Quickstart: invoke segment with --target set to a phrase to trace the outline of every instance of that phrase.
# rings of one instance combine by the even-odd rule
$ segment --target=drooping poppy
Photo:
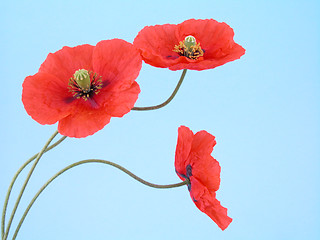
[[[142,65],[142,60],[140,54],[132,44],[120,39],[113,39],[100,41],[96,46],[86,44],[73,47],[64,47],[60,50],[54,53],[50,53],[40,67],[39,71],[35,75],[26,77],[23,85],[22,100],[27,113],[36,121],[41,124],[53,124],[58,122],[58,129],[59,133],[66,136],[79,138],[91,135],[100,130],[110,122],[111,117],[121,117],[130,111],[137,99],[140,92],[139,86],[135,80],[138,76]]]
[[[219,188],[220,182],[220,174],[221,168],[217,160],[216,160],[210,155],[216,143],[214,136],[205,131],[200,131],[195,134],[188,128],[182,125],[178,130],[178,138],[175,157],[175,170],[180,179],[184,181],[187,179],[189,180],[188,188],[191,197],[196,206],[203,212],[209,216],[222,230],[226,229],[233,219],[227,216],[227,209],[222,206],[216,198],[216,192]]]
[[[143,59],[146,63],[156,67],[167,68],[171,70],[179,70],[183,69],[200,70],[211,69],[231,61],[238,59],[245,53],[245,49],[233,41],[234,33],[233,29],[224,22],[221,23],[211,19],[200,20],[190,19],[178,24],[169,24],[150,26],[146,26],[139,32],[134,41],[134,45],[140,50]]]

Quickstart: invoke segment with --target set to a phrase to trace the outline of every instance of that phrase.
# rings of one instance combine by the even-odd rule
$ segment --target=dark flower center
[[[192,175],[192,168],[190,164],[188,164],[186,168],[186,173],[188,181],[189,179],[189,184],[187,185],[188,187],[189,192],[191,189],[191,185],[190,178]]]
[[[186,172],[187,178],[191,177],[192,175],[192,168],[190,164],[188,164],[186,168]]]
[[[199,57],[203,56],[204,52],[201,48],[200,45],[200,43],[197,43],[195,38],[194,37],[190,35],[191,36],[187,36],[184,41],[181,41],[180,40],[179,45],[175,45],[173,51],[178,53],[180,56],[184,56],[188,58],[193,60],[197,60]]]
[[[177,174],[182,177],[189,180],[189,183],[187,184],[189,192],[191,189],[191,185],[190,178],[192,175],[192,167],[189,163],[186,167],[186,175],[178,172],[176,169],[176,172]]]
[[[84,69],[80,69],[75,72],[75,73],[69,80],[68,86],[69,92],[71,92],[74,98],[78,98],[76,99],[82,98],[85,100],[87,100],[93,96],[93,95],[98,94],[103,85],[101,75],[99,78],[97,74],[92,72],[93,71],[88,71]]]

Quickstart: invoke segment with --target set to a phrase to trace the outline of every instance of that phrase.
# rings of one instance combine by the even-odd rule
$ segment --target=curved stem
[[[8,203],[13,186],[16,180],[25,167],[30,163],[37,157],[39,153],[37,153],[26,161],[18,170],[15,174],[9,186],[4,203],[2,214],[1,225],[1,240],[4,236],[5,222],[6,213],[8,205]],[[64,140],[66,139],[66,136],[63,136],[57,141],[53,144],[46,148],[44,152],[47,152],[52,149],[58,145]]]
[[[10,228],[15,214],[21,199],[25,189],[33,172],[41,157],[51,142],[58,133],[58,131],[56,131],[49,139],[39,153],[36,158],[34,163],[31,168],[23,185],[21,189],[15,204],[9,220],[8,223],[5,233],[2,239],[2,240],[6,240],[7,239]]]
[[[144,180],[134,174],[125,168],[115,163],[106,160],[94,159],[89,159],[87,160],[83,160],[72,164],[68,166],[61,170],[52,177],[43,185],[30,202],[25,211],[15,231],[14,235],[12,239],[16,239],[18,233],[24,220],[33,204],[45,188],[55,179],[60,175],[70,169],[77,166],[87,163],[100,163],[109,165],[114,167],[122,171],[127,174],[131,177],[140,182],[150,187],[163,189],[168,188],[173,188],[185,185],[189,183],[188,179],[182,182],[174,184],[164,185],[160,185],[151,183]]]
[[[187,71],[187,69],[184,69],[182,73],[179,81],[176,87],[171,95],[166,101],[161,104],[153,106],[145,107],[133,107],[132,110],[142,111],[153,110],[161,108],[165,106],[169,103],[170,103],[173,98],[174,98],[180,87],[183,81]]]

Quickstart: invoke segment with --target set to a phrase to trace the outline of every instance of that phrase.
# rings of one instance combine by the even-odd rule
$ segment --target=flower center
[[[195,37],[194,37],[190,35],[186,37],[184,41],[180,41],[178,46],[176,44],[173,50],[173,51],[178,53],[182,56],[184,56],[188,58],[193,60],[197,60],[199,57],[203,56],[204,53],[200,46],[200,43],[197,43]]]
[[[86,100],[91,97],[95,94],[98,94],[100,89],[102,88],[102,83],[101,76],[99,77],[98,78],[97,74],[92,72],[93,71],[88,71],[84,69],[78,69],[74,74],[69,80],[68,86],[69,92],[71,92],[73,96],[74,97],[78,99],[82,97],[85,101]]]

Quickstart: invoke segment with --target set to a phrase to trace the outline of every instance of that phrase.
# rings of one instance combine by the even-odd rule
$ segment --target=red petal
[[[199,131],[194,136],[192,144],[191,153],[189,157],[189,161],[192,167],[192,174],[198,178],[202,183],[204,185],[210,190],[218,191],[220,182],[220,173],[221,169],[218,162],[211,155],[212,150],[216,143],[214,136],[209,133],[205,131]]]
[[[196,177],[203,185],[211,191],[216,191],[219,189],[220,183],[220,176],[221,168],[218,162],[212,156],[208,155],[208,156],[200,158],[198,157],[190,157],[190,160],[192,168],[192,175]],[[194,153],[191,154],[194,156]]]
[[[204,130],[203,130],[196,133],[193,139],[191,152],[192,151],[195,152],[199,155],[199,157],[205,156],[209,154],[210,155],[216,143],[215,138],[215,137],[206,131]]]
[[[69,95],[67,87],[64,82],[60,79],[52,75],[45,73],[38,73],[32,76],[28,76],[25,80],[23,84],[22,100],[25,108],[28,114],[36,121],[41,124],[53,124],[55,123],[69,114],[72,108],[72,105],[66,103],[65,99],[67,99]]]
[[[140,55],[136,48],[132,44],[120,39],[114,39],[108,40],[100,41],[96,46],[94,50],[93,57],[93,68],[96,73],[104,79],[101,79],[109,84],[103,89],[110,91],[122,91],[130,88],[133,83],[138,76],[142,65],[142,60]]]
[[[199,19],[197,20],[193,19],[189,19],[178,25],[177,30],[177,34],[180,41],[184,40],[186,36],[191,35],[195,37],[198,43],[200,43],[201,48],[205,50],[207,56],[208,51],[211,52],[220,49],[228,47],[233,44],[233,39],[234,33],[232,28],[225,23],[220,23],[215,20],[211,19],[204,19],[206,20]]]
[[[131,87],[127,89],[122,91],[118,91],[113,93],[109,96],[108,95],[108,100],[106,101],[105,108],[108,113],[109,114],[114,117],[121,117],[127,113],[133,108],[136,101],[140,92],[140,88],[138,84],[135,82],[131,85]]]
[[[83,105],[79,105],[76,112],[59,121],[58,128],[59,133],[66,136],[78,138],[86,137],[93,134],[98,131],[102,129],[105,125],[109,123],[111,117],[102,109],[94,109],[87,107]]]
[[[142,29],[138,34],[134,40],[134,44],[141,52],[141,54],[145,62],[153,66],[165,68],[170,66],[176,62],[175,59],[179,57],[178,53],[173,52],[175,45],[180,44],[176,36],[175,32],[177,25],[171,24],[165,24],[163,25],[147,26]]]
[[[188,128],[184,126],[180,126],[178,130],[178,137],[175,155],[175,166],[176,172],[180,173],[181,174],[186,175],[186,166],[190,163],[188,162],[187,162],[191,149],[193,138],[193,132]],[[178,175],[183,181],[184,179],[182,178]]]
[[[225,230],[232,221],[232,218],[228,217],[227,212],[227,208],[224,208],[216,198],[215,196],[215,192],[211,192],[205,187],[196,179],[193,177],[190,178],[191,183],[191,187],[190,194],[195,204],[199,209],[200,210],[206,214],[223,230]]]
[[[67,84],[69,80],[77,70],[81,69],[92,70],[92,55],[94,47],[90,45],[86,44],[85,45],[81,45],[74,47],[64,47],[60,50],[54,53],[49,54],[46,59],[40,67],[39,72],[45,72],[54,75],[62,80],[64,80]]]

